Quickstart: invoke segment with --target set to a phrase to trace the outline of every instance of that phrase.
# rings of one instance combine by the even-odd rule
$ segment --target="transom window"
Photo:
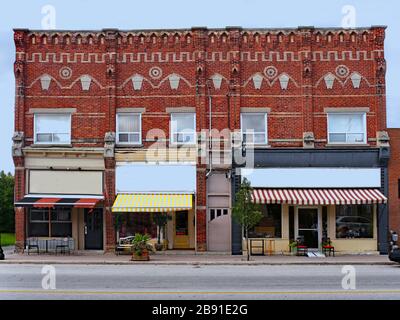
[[[196,125],[195,118],[195,113],[171,113],[171,142],[177,144],[194,144],[195,142]]]
[[[34,143],[41,144],[69,144],[71,141],[71,114],[35,114],[34,119],[34,129],[35,133],[34,138]]]
[[[141,144],[142,139],[141,128],[141,113],[126,113],[122,114],[117,114],[117,143],[122,144]]]
[[[350,143],[348,144],[366,143],[366,113],[328,113],[328,143]]]
[[[253,144],[267,144],[267,113],[241,113],[241,124],[242,138],[246,143]]]

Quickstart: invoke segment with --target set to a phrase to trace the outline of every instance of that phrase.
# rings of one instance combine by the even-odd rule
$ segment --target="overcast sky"
[[[388,65],[387,80],[387,94],[388,126],[393,127],[400,127],[400,61],[400,18],[400,0],[360,0],[356,1],[344,0],[288,0],[284,1],[256,0],[184,0],[145,0],[115,0],[111,1],[89,0],[49,0],[45,1],[35,0],[21,0],[17,1],[2,1],[0,13],[0,129],[0,170],[13,171],[13,165],[11,155],[11,139],[13,132],[14,89],[13,66],[14,59],[13,28],[21,28],[42,29],[42,7],[51,4],[56,10],[56,29],[99,29],[110,27],[125,29],[158,28],[184,28],[194,26],[221,27],[236,25],[244,27],[296,27],[300,25],[313,25],[317,27],[341,27],[344,15],[341,11],[345,5],[352,5],[356,10],[356,26],[387,25],[386,48],[386,57]]]

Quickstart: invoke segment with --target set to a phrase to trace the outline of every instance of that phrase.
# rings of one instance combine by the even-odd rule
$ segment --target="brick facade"
[[[325,148],[327,143],[327,120],[325,108],[369,108],[367,115],[368,146],[377,147],[377,133],[386,129],[385,88],[384,27],[361,28],[353,30],[301,27],[294,29],[243,29],[235,26],[223,29],[209,29],[199,27],[185,30],[145,30],[125,31],[110,29],[98,31],[45,31],[15,30],[16,58],[15,64],[16,94],[15,131],[23,133],[23,148],[33,145],[33,108],[77,108],[72,117],[72,148],[103,148],[106,133],[116,131],[116,109],[126,107],[143,107],[142,124],[143,148],[150,146],[154,141],[145,137],[152,128],[163,129],[169,139],[169,116],[166,107],[194,107],[196,111],[196,125],[198,131],[209,127],[208,114],[207,79],[215,79],[208,82],[213,100],[212,127],[218,129],[240,129],[240,108],[271,108],[268,118],[268,140],[271,148],[304,148],[304,133],[312,133],[315,148]],[[197,242],[199,250],[206,250],[206,200],[205,166],[199,165],[197,175]],[[106,248],[110,248],[115,243],[110,208],[115,194],[115,159],[111,156],[105,159]],[[24,195],[24,168],[22,156],[14,156],[16,167],[16,200]],[[23,232],[20,209],[17,209],[17,241],[23,240]],[[82,82],[90,78],[90,90],[82,90]],[[43,88],[43,80],[51,81],[48,90]],[[220,80],[220,88],[214,84]],[[329,79],[334,82],[330,88]],[[138,88],[134,88],[134,79]]]
[[[399,145],[400,137],[400,129],[387,129],[391,140],[391,157],[389,163],[389,210],[390,214],[389,219],[389,225],[390,229],[400,234],[400,189],[399,191],[400,183],[400,143]]]

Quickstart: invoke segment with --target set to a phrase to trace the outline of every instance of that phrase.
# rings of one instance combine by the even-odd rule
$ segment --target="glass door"
[[[175,213],[175,223],[174,248],[177,249],[185,249],[189,248],[189,223],[188,219],[189,215],[188,211],[178,211],[176,212]]]
[[[298,208],[297,213],[297,236],[303,239],[305,245],[309,248],[319,248],[319,212],[318,208]]]

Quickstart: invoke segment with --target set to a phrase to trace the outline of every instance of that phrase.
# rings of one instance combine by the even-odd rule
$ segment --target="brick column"
[[[207,73],[205,60],[206,54],[207,29],[203,27],[192,27],[195,48],[199,55],[196,58],[196,86],[197,86],[195,94],[196,112],[196,131],[200,133],[202,129],[208,128],[208,113],[204,110],[208,110],[207,97]],[[207,251],[207,239],[206,198],[206,164],[202,163],[200,158],[198,158],[197,163],[196,186],[196,246],[198,251]]]
[[[104,178],[105,184],[104,189],[105,198],[104,202],[105,218],[105,234],[104,249],[106,252],[113,251],[115,247],[115,237],[114,218],[113,214],[111,210],[115,197],[115,158],[105,158],[105,169]]]

